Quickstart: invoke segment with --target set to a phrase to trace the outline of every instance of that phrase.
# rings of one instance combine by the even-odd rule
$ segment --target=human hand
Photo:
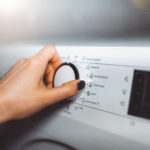
[[[19,119],[24,118],[33,114],[50,105],[59,101],[70,97],[79,92],[78,88],[79,89],[83,89],[85,85],[84,81],[77,80],[71,81],[62,85],[62,86],[54,88],[52,88],[52,81],[53,75],[56,69],[61,63],[60,57],[59,56],[56,51],[55,47],[51,45],[48,45],[42,49],[34,56],[28,59],[22,59],[20,60],[13,66],[11,68],[5,75],[0,82],[0,123],[6,122],[6,121],[15,119]],[[43,81],[44,73],[46,77],[48,85],[46,87]]]

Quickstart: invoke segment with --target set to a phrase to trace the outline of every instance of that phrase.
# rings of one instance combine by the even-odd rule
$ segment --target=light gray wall
[[[150,9],[141,7],[135,4],[135,0],[20,0],[0,0],[0,43],[5,43],[25,41],[40,41],[41,43],[45,43],[48,41],[56,42],[54,41],[90,41],[95,40],[100,41],[103,39],[128,39],[137,38],[150,37]]]

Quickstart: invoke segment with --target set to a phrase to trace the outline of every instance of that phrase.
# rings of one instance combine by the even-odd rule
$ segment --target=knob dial
[[[53,87],[57,87],[62,85],[62,84],[67,82],[73,80],[79,79],[79,72],[77,68],[74,64],[70,63],[65,63],[67,62],[63,63],[59,66],[55,72],[53,79]]]

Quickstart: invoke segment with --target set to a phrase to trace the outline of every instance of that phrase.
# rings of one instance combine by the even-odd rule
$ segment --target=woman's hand
[[[24,118],[33,114],[37,112],[43,108],[54,103],[72,96],[80,91],[78,89],[84,88],[86,82],[82,81],[76,80],[66,83],[61,86],[56,88],[52,88],[52,80],[54,72],[56,69],[61,63],[60,57],[58,55],[54,46],[50,45],[47,45],[47,46],[40,50],[41,51],[34,56],[28,59],[22,59],[20,60],[13,66],[11,68],[6,74],[0,82],[0,123],[6,122],[6,121],[15,119],[19,119]],[[43,81],[43,77],[45,73],[48,85],[46,87]]]

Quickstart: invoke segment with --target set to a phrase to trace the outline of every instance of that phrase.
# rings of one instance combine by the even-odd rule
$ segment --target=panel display
[[[148,118],[150,118],[150,72],[146,71],[135,70],[134,73],[134,75],[132,89],[130,101],[129,109],[128,113],[132,115],[137,116]]]

